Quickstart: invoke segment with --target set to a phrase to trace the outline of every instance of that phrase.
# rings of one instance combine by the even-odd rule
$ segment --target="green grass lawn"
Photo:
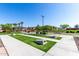
[[[51,37],[40,34],[28,34],[30,35],[42,37],[49,38]],[[62,37],[58,37],[54,39],[60,40],[61,38]]]
[[[12,33],[19,34],[21,33],[19,32],[0,32],[0,35],[12,34]]]
[[[25,36],[19,35],[10,35],[13,37],[25,43],[30,45],[43,51],[46,52],[54,45],[55,45],[56,42],[48,41],[47,42],[47,43],[43,45],[39,45],[34,42],[34,41],[38,39],[39,38],[34,38]]]
[[[5,32],[0,32],[0,35],[4,35],[9,34],[11,33]]]
[[[55,38],[58,40],[59,40],[62,38],[60,37]]]
[[[41,34],[28,34],[30,35],[42,37],[48,38],[49,37]]]

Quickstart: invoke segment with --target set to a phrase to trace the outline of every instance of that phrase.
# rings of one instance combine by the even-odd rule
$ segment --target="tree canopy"
[[[77,24],[73,27],[75,28],[79,28],[79,25]]]
[[[61,23],[60,28],[65,29],[69,27],[69,25],[67,24],[62,24]]]

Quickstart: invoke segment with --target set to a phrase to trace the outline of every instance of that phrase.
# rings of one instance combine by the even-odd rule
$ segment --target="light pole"
[[[42,14],[41,18],[42,16],[42,26],[44,26],[44,16]]]

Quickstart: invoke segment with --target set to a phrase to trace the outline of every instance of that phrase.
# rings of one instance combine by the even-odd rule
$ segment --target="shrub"
[[[69,33],[69,31],[66,31],[66,33]]]
[[[70,33],[76,33],[74,31],[70,31]]]
[[[44,35],[48,33],[46,31],[42,31],[41,33],[40,31],[40,34],[44,34]]]
[[[76,33],[79,33],[79,31],[76,31]]]
[[[36,34],[39,34],[39,32],[36,32]]]

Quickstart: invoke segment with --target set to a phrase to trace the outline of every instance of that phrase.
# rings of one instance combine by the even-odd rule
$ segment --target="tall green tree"
[[[37,25],[35,28],[36,30],[36,34],[39,34],[41,30],[41,26]]]
[[[39,32],[43,34],[44,32],[44,34],[48,32],[51,32],[53,28],[53,27],[49,25],[41,26],[37,25],[36,27],[37,35]]]
[[[5,32],[11,32],[12,30],[12,24],[1,24],[2,28]]]
[[[12,25],[14,33],[15,32],[17,31],[17,23],[13,23]]]
[[[67,24],[62,24],[61,23],[60,28],[65,29],[69,27],[69,25]]]
[[[79,25],[77,24],[73,27],[75,28],[79,28]]]
[[[47,32],[51,32],[53,28],[53,26],[47,25],[41,27],[42,30]]]

